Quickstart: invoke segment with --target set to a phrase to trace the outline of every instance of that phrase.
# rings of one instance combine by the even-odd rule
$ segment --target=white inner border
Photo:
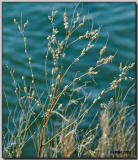
[[[98,3],[103,2],[136,2],[138,5],[138,0],[113,0],[115,1],[111,0],[96,0],[98,1],[94,0],[72,0],[74,1],[70,0],[39,0],[41,1],[35,0],[20,0],[22,1],[18,0],[0,0],[0,92],[1,90],[0,95],[0,159],[4,159],[2,157],[2,2],[20,2],[18,3],[23,2],[100,2]],[[138,68],[138,54],[137,56],[137,70]],[[136,53],[137,55],[137,51],[136,49]],[[138,81],[137,79],[137,83],[138,85]],[[138,100],[138,96],[137,94],[137,98]],[[137,107],[137,111],[138,113],[138,109]],[[136,48],[137,50],[138,45]],[[136,37],[137,39],[137,34]],[[137,152],[138,154],[138,151]]]

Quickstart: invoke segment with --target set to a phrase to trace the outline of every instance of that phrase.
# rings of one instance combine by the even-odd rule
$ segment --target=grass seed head
[[[105,45],[100,51],[100,57],[103,55],[107,47]]]

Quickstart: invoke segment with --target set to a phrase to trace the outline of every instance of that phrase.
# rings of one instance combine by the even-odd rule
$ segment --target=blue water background
[[[70,21],[76,4],[74,3],[13,3],[8,3],[4,2],[2,9],[3,13],[2,20],[2,41],[3,45],[2,54],[2,62],[3,70],[2,79],[3,85],[2,83],[3,90],[6,94],[11,110],[15,110],[14,109],[17,103],[16,97],[14,93],[14,89],[12,80],[5,66],[6,64],[10,67],[15,69],[15,79],[21,86],[22,84],[21,78],[23,74],[28,80],[27,85],[29,85],[29,81],[31,77],[29,69],[27,67],[27,62],[26,57],[24,51],[24,46],[22,37],[18,30],[16,25],[12,22],[15,17],[20,23],[21,12],[22,13],[23,21],[24,23],[28,18],[29,23],[26,28],[27,45],[29,53],[32,59],[32,65],[38,86],[37,86],[40,93],[44,90],[45,86],[44,79],[44,58],[47,48],[47,36],[51,34],[52,29],[48,17],[53,9],[58,10],[55,20],[56,25],[59,31],[59,39],[63,38],[65,34],[65,31],[63,31],[63,14],[65,10]],[[86,26],[84,27],[85,31],[90,28],[93,20],[95,30],[100,24],[102,27],[99,38],[96,45],[95,45],[94,49],[90,50],[86,56],[80,59],[80,61],[72,67],[62,83],[62,85],[69,84],[72,78],[76,71],[86,72],[89,67],[94,66],[99,56],[99,52],[100,48],[104,46],[106,42],[107,38],[107,31],[109,34],[109,40],[107,46],[107,50],[105,56],[112,54],[113,56],[117,50],[115,58],[112,63],[104,66],[101,71],[99,75],[95,77],[96,84],[92,83],[93,86],[91,86],[85,90],[82,94],[86,94],[86,90],[90,95],[89,99],[90,103],[97,95],[103,89],[108,87],[110,82],[119,74],[119,66],[121,61],[123,65],[124,64],[128,64],[131,62],[136,60],[136,47],[135,49],[136,41],[136,17],[135,13],[136,5],[135,3],[95,3],[89,2],[85,3],[80,3],[79,7],[77,8],[77,12],[80,12],[80,16],[82,19],[84,15],[88,17],[88,21]],[[66,55],[65,60],[63,64],[66,69],[79,54],[82,47],[85,47],[85,43],[80,43],[74,46],[73,53],[71,49]],[[7,128],[6,127],[8,112],[4,96],[3,97],[3,128]],[[126,104],[132,104],[136,103],[135,98],[136,91],[134,87],[127,98]],[[129,71],[129,75],[135,78],[135,68],[134,70]],[[128,85],[122,85],[122,91],[126,92]],[[49,60],[48,65],[48,73],[52,72],[51,71],[51,64]],[[79,34],[83,33],[83,29],[77,32],[79,33],[74,34],[74,38]],[[104,98],[103,101],[107,101]],[[88,121],[85,125],[87,125]]]

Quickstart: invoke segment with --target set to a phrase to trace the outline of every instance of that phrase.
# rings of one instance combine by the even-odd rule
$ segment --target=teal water
[[[5,66],[6,64],[10,67],[15,69],[15,78],[21,86],[22,82],[21,78],[23,74],[28,80],[27,86],[29,84],[30,76],[30,72],[27,68],[27,63],[24,51],[23,39],[16,26],[13,22],[14,17],[20,22],[20,17],[22,12],[23,22],[25,22],[27,18],[29,22],[26,28],[27,43],[29,54],[32,59],[32,66],[35,73],[35,77],[38,85],[38,89],[41,94],[45,86],[44,79],[44,57],[46,52],[47,46],[47,42],[46,38],[51,32],[51,26],[47,16],[51,14],[52,9],[58,10],[56,17],[56,25],[59,31],[59,39],[62,39],[64,35],[63,26],[63,14],[66,8],[67,14],[70,20],[76,3],[8,3],[4,2],[2,8],[3,14],[2,19],[3,23],[2,30],[2,38],[3,47],[2,52],[3,82],[2,87],[6,94],[10,108],[13,111],[17,103],[16,97],[14,93],[14,89],[12,80]],[[94,28],[99,27],[97,26],[102,25],[99,38],[96,45],[95,45],[94,49],[90,50],[86,56],[80,60],[80,62],[76,64],[72,67],[62,83],[62,85],[69,84],[72,78],[76,71],[86,72],[89,67],[94,66],[97,59],[100,48],[104,46],[107,39],[107,31],[109,34],[109,39],[107,47],[107,51],[104,55],[114,54],[117,50],[117,55],[111,64],[105,65],[99,75],[95,79],[97,83],[91,86],[81,93],[82,95],[86,92],[90,93],[89,101],[91,102],[97,95],[100,91],[109,86],[109,84],[113,79],[119,72],[119,65],[121,61],[124,64],[128,64],[131,62],[136,60],[136,15],[135,16],[136,8],[136,3],[92,3],[88,2],[86,3],[81,3],[77,9],[81,17],[86,16],[88,17],[88,22],[84,29],[90,28],[92,22],[91,19],[95,20],[94,21]],[[74,45],[73,51],[72,53],[72,49],[66,56],[64,63],[64,68],[68,67],[76,56],[77,57],[80,50],[84,45],[84,43],[77,44],[79,45]],[[6,102],[3,95],[3,130],[5,130],[7,121],[8,113],[6,106]],[[127,103],[132,104],[136,103],[135,98],[136,91],[134,87],[127,98]],[[129,75],[135,78],[135,71],[134,69],[129,72]],[[122,86],[122,91],[126,92],[127,87],[124,83]],[[48,74],[50,71],[50,60],[48,63]],[[73,38],[74,40],[78,33],[75,33]],[[28,144],[27,148],[31,150]],[[89,122],[89,118],[87,122],[85,125]],[[103,101],[107,101],[104,98]],[[78,32],[83,32],[83,30]],[[50,78],[50,74],[48,77]]]

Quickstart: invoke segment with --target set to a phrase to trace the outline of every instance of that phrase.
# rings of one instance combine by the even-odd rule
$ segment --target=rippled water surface
[[[17,101],[16,97],[14,93],[14,89],[12,80],[5,66],[6,64],[10,67],[15,69],[15,78],[19,84],[23,84],[21,78],[23,74],[30,81],[30,73],[26,59],[24,51],[24,46],[22,37],[18,30],[16,25],[12,22],[15,17],[20,23],[20,17],[22,12],[22,21],[25,22],[27,18],[29,22],[26,28],[27,44],[29,54],[32,58],[32,67],[35,72],[35,76],[38,86],[39,91],[42,92],[45,87],[44,78],[44,57],[46,52],[47,46],[47,36],[51,34],[51,25],[47,16],[51,14],[52,9],[58,10],[55,23],[59,31],[59,39],[61,39],[65,36],[65,32],[63,30],[63,14],[66,9],[69,20],[71,19],[75,7],[75,3],[3,3],[3,25],[2,29],[3,43],[3,58],[2,56],[3,64],[3,90],[6,94],[11,110],[15,108]],[[119,65],[121,61],[124,64],[128,64],[133,61],[135,61],[136,56],[135,43],[136,36],[135,19],[135,11],[136,7],[135,3],[92,3],[88,2],[86,3],[81,3],[77,9],[80,13],[81,18],[85,15],[88,19],[87,25],[83,28],[85,29],[90,28],[93,20],[94,24],[94,28],[96,28],[100,25],[102,26],[99,38],[94,48],[95,49],[90,50],[86,56],[82,58],[79,62],[72,67],[62,83],[62,85],[69,84],[72,78],[76,71],[86,72],[89,67],[94,66],[99,55],[100,48],[104,46],[106,42],[107,38],[107,31],[109,34],[109,38],[107,47],[107,51],[105,55],[113,54],[117,53],[112,63],[107,65],[103,67],[99,75],[95,78],[96,82],[93,86],[86,89],[82,94],[85,94],[86,90],[90,95],[89,101],[93,100],[101,90],[109,86],[109,84],[113,79],[119,72]],[[63,63],[65,69],[71,64],[74,58],[78,56],[82,47],[85,47],[85,42],[83,42],[78,44],[74,44],[73,49],[70,49],[66,55],[65,60]],[[3,95],[3,127],[5,130],[7,121],[8,111],[6,107],[6,102]],[[127,98],[127,104],[135,104],[135,88],[131,90],[130,94]],[[79,30],[73,35],[72,40],[79,34],[83,33],[83,30]],[[52,72],[51,71],[51,63],[52,62],[48,61],[48,73]],[[130,76],[135,77],[135,70],[132,70],[129,72]],[[126,91],[125,90],[126,88],[125,84],[122,90]],[[50,75],[47,77],[50,79]]]

